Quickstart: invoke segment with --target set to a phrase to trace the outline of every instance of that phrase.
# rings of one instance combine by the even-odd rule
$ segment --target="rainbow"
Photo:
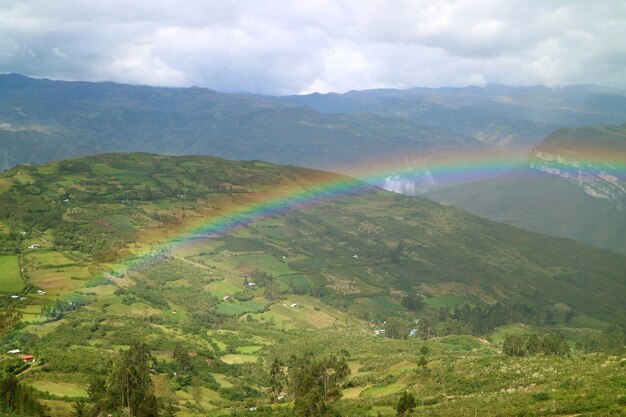
[[[531,168],[531,164],[527,160],[517,157],[491,155],[487,157],[476,154],[449,153],[443,156],[403,155],[375,161],[366,161],[358,165],[334,167],[328,170],[350,175],[333,174],[322,171],[313,171],[306,184],[283,184],[275,189],[254,192],[253,200],[233,205],[223,212],[216,213],[199,221],[199,224],[187,228],[151,250],[151,252],[174,245],[179,245],[198,239],[206,239],[221,236],[239,227],[264,219],[285,214],[291,210],[305,208],[347,196],[371,192],[375,189],[372,185],[392,191],[411,194],[417,194],[435,185],[448,185],[463,182],[477,181],[502,175],[536,176],[538,171]],[[580,158],[572,165],[573,159],[555,158],[550,162],[550,166],[571,173],[572,178],[586,170],[601,169],[619,181],[626,181],[626,158],[617,158],[613,155],[605,155],[604,159],[596,152],[587,159]]]

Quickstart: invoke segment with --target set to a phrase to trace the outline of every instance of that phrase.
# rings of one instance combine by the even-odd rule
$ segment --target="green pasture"
[[[210,373],[222,388],[229,388],[234,387],[232,383],[226,375],[217,373]]]
[[[271,255],[263,254],[245,254],[247,255],[234,256],[228,259],[225,263],[233,269],[245,274],[249,274],[256,269],[259,269],[273,276],[278,276],[292,274],[296,273],[287,264],[280,261]]]
[[[30,273],[30,280],[32,284],[48,292],[60,293],[73,291],[84,286],[84,284],[91,276],[89,268],[73,266],[74,267],[64,267],[57,269],[38,269]]]
[[[295,329],[325,328],[337,323],[340,315],[326,307],[315,309],[317,305],[312,298],[302,297],[290,296],[288,301],[273,304],[269,310],[259,314],[254,314],[253,317],[263,323],[272,323],[276,328]],[[299,307],[290,307],[294,303],[298,303]]]
[[[253,354],[227,354],[220,357],[220,358],[224,363],[231,364],[253,363],[257,361],[258,356]]]
[[[237,316],[246,313],[253,313],[258,312],[265,307],[265,302],[258,299],[254,299],[246,301],[241,302],[231,299],[233,301],[228,301],[222,302],[217,306],[217,311],[221,314],[232,316]]]
[[[11,255],[0,256],[0,292],[7,293],[13,293],[20,292],[24,287],[24,283],[20,275],[19,265],[17,256]]]
[[[204,286],[207,291],[219,299],[222,299],[224,296],[231,295],[242,290],[244,285],[238,286],[228,281],[224,280],[216,281]]]
[[[10,180],[6,179],[0,178],[0,192],[2,192],[6,191],[11,187],[12,183]]]
[[[350,308],[350,311],[357,313],[372,312],[376,312],[382,316],[386,316],[400,314],[405,311],[404,307],[402,305],[388,297],[384,296],[375,296],[377,297],[364,298],[356,298],[353,304]]]
[[[522,324],[509,324],[511,325],[501,326],[495,329],[489,336],[492,341],[497,344],[502,344],[502,343],[507,335],[521,335],[533,333],[535,330],[526,325]]]
[[[143,317],[159,315],[163,312],[147,304],[140,302],[129,304],[124,304],[120,302],[113,303],[106,308],[107,313],[112,315],[123,316],[136,316]]]
[[[68,258],[62,253],[57,251],[51,250],[37,250],[39,251],[28,253],[28,259],[31,259],[38,267],[43,268],[52,268],[66,266],[74,266],[77,262]]]
[[[293,289],[307,289],[313,286],[309,278],[301,274],[293,274],[291,275],[283,275],[278,278],[279,282],[283,283],[287,287]]]
[[[62,397],[66,396],[71,397],[87,397],[88,395],[86,390],[87,382],[77,375],[55,372],[49,373],[37,373],[32,376],[29,376],[24,380],[40,391],[49,393],[55,396]]]

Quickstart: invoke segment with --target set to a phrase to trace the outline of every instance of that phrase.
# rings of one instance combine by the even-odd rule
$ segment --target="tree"
[[[151,355],[146,345],[142,343],[134,343],[127,352],[121,352],[113,367],[107,383],[107,393],[108,405],[114,409],[124,407],[131,416],[138,417],[156,417],[158,413],[157,401],[154,395],[154,387],[149,372],[149,362]]]
[[[275,358],[270,368],[269,373],[270,394],[272,399],[272,401],[276,401],[282,390],[283,389],[285,377],[283,367],[283,363],[277,358]]]
[[[105,410],[107,406],[106,399],[106,378],[99,375],[94,375],[90,380],[87,390],[89,401],[92,405],[93,409],[93,414],[97,415],[101,414],[101,411]]]
[[[413,411],[416,406],[416,400],[413,394],[404,391],[401,396],[396,406],[397,416],[405,416],[409,414]]]
[[[19,323],[22,317],[20,312],[14,308],[5,308],[5,306],[1,306],[3,311],[0,311],[0,337],[2,337],[17,324]]]
[[[387,319],[385,326],[385,335],[390,338],[401,339],[407,338],[409,331],[409,326],[406,320],[399,317],[391,317]]]
[[[408,294],[402,298],[402,305],[408,309],[409,310],[413,311],[417,311],[421,309],[422,307],[422,303],[420,299],[416,294],[412,293]]]
[[[75,417],[86,417],[88,414],[89,409],[89,405],[84,401],[77,401],[73,403],[72,404],[72,415]]]
[[[189,353],[182,344],[178,343],[174,346],[173,354],[173,358],[176,363],[183,372],[189,372],[191,369],[191,363]]]
[[[399,241],[396,247],[396,248],[391,251],[390,258],[390,262],[393,263],[398,264],[400,263],[400,259],[403,253],[404,249],[404,243]]]
[[[300,357],[292,356],[289,366],[289,379],[294,400],[294,410],[297,415],[303,417],[317,417],[328,416],[332,414],[330,404],[341,397],[341,382],[349,375],[350,371],[345,357],[338,357],[331,355],[325,358],[317,358],[311,353],[307,353]]]
[[[162,411],[162,417],[175,417],[176,414],[179,410],[177,406],[172,398],[167,398],[162,401],[161,409]]]
[[[4,410],[15,411],[18,415],[33,416],[43,416],[45,411],[43,406],[39,403],[37,393],[33,388],[20,383],[14,375],[9,374],[0,379],[0,410]]]
[[[428,361],[425,356],[422,355],[416,364],[420,367],[424,369],[427,366],[428,362]]]
[[[265,284],[263,297],[268,301],[272,301],[277,300],[280,296],[280,288],[274,280],[274,279],[270,277]]]
[[[510,356],[521,357],[526,356],[526,345],[522,336],[512,335],[506,335],[502,348],[505,355]]]

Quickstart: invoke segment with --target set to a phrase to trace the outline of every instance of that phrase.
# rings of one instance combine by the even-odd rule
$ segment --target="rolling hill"
[[[566,239],[552,238],[493,222],[423,198],[394,194],[341,175],[297,167],[196,156],[179,157],[134,153],[101,155],[36,165],[20,165],[0,173],[0,264],[2,268],[0,307],[21,312],[23,322],[2,337],[4,351],[18,348],[37,357],[32,365],[6,354],[0,356],[2,367],[41,393],[53,416],[70,416],[72,402],[86,398],[94,376],[107,375],[119,350],[127,351],[134,342],[144,342],[153,358],[149,374],[157,397],[184,415],[291,415],[292,389],[286,386],[286,400],[271,400],[268,368],[275,359],[286,362],[307,352],[344,357],[351,373],[335,406],[342,415],[393,415],[395,401],[404,390],[419,385],[423,411],[443,416],[461,415],[469,406],[485,412],[541,411],[547,395],[564,413],[581,411],[577,388],[583,386],[595,393],[583,403],[588,412],[614,409],[621,390],[619,359],[582,353],[604,332],[622,328],[625,324],[626,256]],[[499,349],[506,333],[524,334],[531,332],[552,337],[561,333],[582,352],[580,357],[503,357]],[[390,337],[375,336],[383,327]]]
[[[524,166],[502,177],[472,184],[434,191],[428,194],[429,198],[459,207],[488,218],[554,236],[568,237],[626,254],[626,182],[623,169],[626,158],[626,126],[596,125],[573,129],[561,129],[548,136],[530,155]]]

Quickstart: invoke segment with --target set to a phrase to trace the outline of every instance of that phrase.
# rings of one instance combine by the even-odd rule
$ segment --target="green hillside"
[[[626,126],[599,125],[573,129],[560,129],[549,136],[531,154],[526,166],[499,178],[472,184],[434,191],[428,194],[429,198],[461,208],[490,219],[554,236],[571,238],[626,254],[626,184],[622,166],[616,166],[612,161],[626,161]],[[556,163],[548,159],[561,158],[562,162]]]
[[[420,411],[450,417],[472,407],[486,414],[508,415],[522,411],[540,413],[549,398],[556,414],[617,410],[624,383],[618,359],[585,354],[590,351],[622,352],[623,340],[626,257],[566,239],[551,238],[493,222],[421,198],[396,195],[335,174],[256,161],[236,162],[208,157],[170,157],[138,154],[108,154],[40,165],[21,165],[0,174],[0,216],[2,273],[11,276],[0,289],[2,312],[19,311],[22,323],[2,331],[3,351],[17,348],[37,358],[34,364],[25,364],[10,354],[0,356],[3,371],[17,374],[20,382],[41,392],[53,415],[70,416],[72,404],[93,391],[95,377],[119,372],[120,351],[137,352],[135,342],[145,343],[151,357],[149,376],[161,408],[174,407],[180,415],[248,415],[253,406],[258,415],[293,415],[295,370],[306,364],[305,352],[312,351],[316,359],[332,353],[350,372],[336,371],[342,397],[325,397],[341,415],[395,415],[394,406],[405,389],[421,398]],[[508,357],[499,351],[505,334],[534,334],[545,337],[544,351],[563,334],[575,352],[575,357]],[[317,189],[316,202],[289,209],[284,204],[270,216],[247,223],[234,214]],[[278,400],[271,367],[275,358],[283,362],[286,397]],[[596,395],[580,406],[576,390],[583,388]],[[351,184],[339,194],[328,194],[328,184]],[[209,227],[231,221],[241,225],[235,228]],[[383,327],[388,337],[374,336]]]

